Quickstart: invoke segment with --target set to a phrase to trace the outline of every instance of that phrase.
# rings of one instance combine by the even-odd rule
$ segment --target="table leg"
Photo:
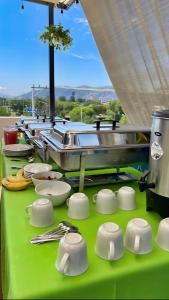
[[[85,153],[82,153],[80,156],[80,177],[79,188],[79,192],[83,192],[84,188],[84,184],[85,172],[85,160],[86,156]]]

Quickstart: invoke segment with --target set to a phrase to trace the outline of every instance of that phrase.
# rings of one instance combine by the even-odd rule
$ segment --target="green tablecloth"
[[[156,234],[160,218],[155,212],[147,213],[145,209],[145,194],[139,192],[136,181],[129,184],[137,191],[137,208],[135,211],[127,212],[119,210],[115,213],[111,215],[101,215],[95,212],[95,206],[92,202],[92,197],[102,186],[85,188],[85,193],[90,197],[91,214],[89,219],[80,221],[70,220],[67,216],[67,209],[65,205],[55,208],[56,224],[63,220],[67,220],[78,226],[80,231],[87,242],[89,262],[89,268],[87,272],[80,276],[76,277],[66,277],[58,272],[55,268],[55,262],[57,254],[58,242],[49,243],[38,246],[31,245],[29,241],[34,235],[44,232],[44,229],[38,229],[34,228],[30,225],[25,215],[25,207],[33,202],[37,198],[32,185],[26,191],[12,192],[3,189],[2,210],[2,259],[3,281],[3,294],[5,299],[103,299],[169,299],[169,286],[168,282],[169,274],[169,253],[161,250],[153,240],[153,252],[144,256],[137,256],[126,250],[123,258],[114,262],[105,261],[96,256],[94,250],[96,233],[99,226],[104,222],[111,221],[120,225],[125,233],[125,229],[129,220],[135,217],[145,218],[152,226],[154,240]],[[103,187],[110,188],[114,191],[118,189],[122,184],[110,184]],[[5,158],[5,168],[9,171],[12,163],[17,164]],[[133,170],[133,174],[140,176],[139,171]]]

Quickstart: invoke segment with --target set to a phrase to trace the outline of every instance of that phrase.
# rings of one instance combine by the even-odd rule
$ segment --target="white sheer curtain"
[[[108,73],[130,123],[135,124],[149,126],[151,123],[151,114],[153,110],[169,108],[169,0],[80,0],[82,4],[99,50],[104,62]]]

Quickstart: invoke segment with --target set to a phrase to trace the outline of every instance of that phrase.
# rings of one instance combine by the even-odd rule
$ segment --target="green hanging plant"
[[[49,43],[50,46],[54,46],[56,50],[61,50],[65,51],[65,50],[69,49],[72,44],[73,40],[71,36],[70,37],[70,33],[69,29],[64,29],[64,27],[60,24],[56,25],[51,25],[44,28],[46,28],[44,32],[40,35],[40,40],[44,43]]]

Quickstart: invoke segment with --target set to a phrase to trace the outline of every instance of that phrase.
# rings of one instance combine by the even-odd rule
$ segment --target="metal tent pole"
[[[49,90],[50,108],[50,117],[53,121],[55,117],[55,84],[54,67],[54,46],[50,46],[49,44]],[[54,6],[53,4],[49,4],[48,7],[49,22],[49,26],[52,25],[54,25]]]
[[[34,95],[35,88],[33,84],[32,89],[32,116],[34,119],[35,115],[35,108]]]

